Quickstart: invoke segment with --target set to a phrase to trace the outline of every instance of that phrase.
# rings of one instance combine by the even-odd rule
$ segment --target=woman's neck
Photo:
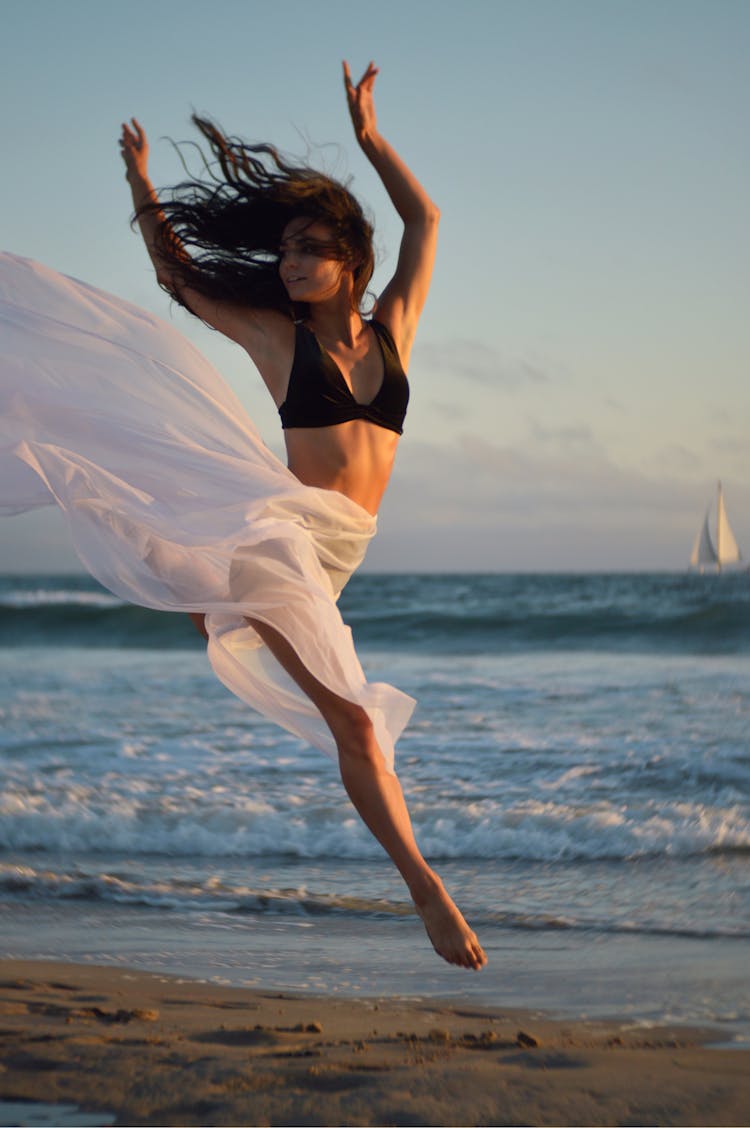
[[[307,320],[313,330],[321,339],[343,343],[349,347],[353,347],[362,332],[363,321],[358,311],[352,307],[351,290],[343,287],[337,294],[318,302],[311,303],[308,308]]]

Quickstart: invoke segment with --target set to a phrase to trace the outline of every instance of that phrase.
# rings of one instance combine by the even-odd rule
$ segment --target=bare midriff
[[[388,484],[400,435],[362,419],[358,419],[328,427],[287,429],[284,433],[290,470],[303,484],[338,491],[353,500],[372,515],[376,514]]]

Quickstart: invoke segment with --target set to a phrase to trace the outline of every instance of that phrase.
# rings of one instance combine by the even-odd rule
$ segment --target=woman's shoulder
[[[294,356],[296,337],[298,328],[292,318],[278,311],[246,309],[238,320],[236,340],[247,353],[259,371],[277,405],[282,403],[285,396]]]
[[[379,303],[369,322],[373,330],[380,339],[381,344],[385,343],[392,352],[405,373],[406,371],[411,342],[406,340],[403,333],[403,320],[383,303]]]
[[[189,286],[184,286],[180,292],[180,298],[193,314],[224,335],[247,349],[257,340],[261,345],[265,339],[274,338],[280,342],[293,337],[293,323],[290,316],[274,309],[260,309],[238,302],[210,297]]]

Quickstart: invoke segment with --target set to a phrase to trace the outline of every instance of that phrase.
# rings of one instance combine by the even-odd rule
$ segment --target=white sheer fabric
[[[319,712],[271,655],[244,617],[269,623],[287,639],[307,668],[332,691],[363,706],[372,718],[389,770],[393,769],[394,744],[411,715],[415,701],[387,684],[368,684],[335,601],[352,572],[361,562],[377,525],[373,517],[341,493],[303,486],[263,443],[240,403],[208,361],[174,328],[139,308],[31,261],[0,254],[0,513],[10,514],[54,503],[65,512],[78,555],[91,574],[113,593],[135,603],[166,611],[206,611],[210,662],[217,676],[232,692],[266,716],[336,758],[335,744]]]

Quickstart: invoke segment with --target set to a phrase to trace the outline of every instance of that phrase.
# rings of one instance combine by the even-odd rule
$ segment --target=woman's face
[[[335,249],[333,232],[326,224],[303,217],[298,217],[289,222],[284,230],[279,250],[279,274],[291,300],[297,302],[318,302],[334,296],[339,292],[344,276],[350,273],[341,260],[331,256]]]

